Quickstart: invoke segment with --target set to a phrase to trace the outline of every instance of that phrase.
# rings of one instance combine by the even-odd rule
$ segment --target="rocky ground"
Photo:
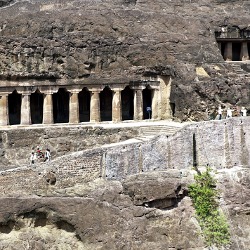
[[[196,218],[195,211],[188,193],[188,185],[194,181],[193,156],[192,136],[196,134],[197,159],[199,171],[203,171],[207,165],[212,166],[212,173],[217,180],[218,200],[221,209],[226,217],[230,228],[231,243],[219,249],[242,250],[249,250],[249,242],[250,225],[249,216],[249,142],[248,138],[250,121],[247,117],[190,124],[170,136],[163,134],[145,142],[136,141],[129,144],[122,142],[109,145],[98,146],[94,149],[76,152],[70,152],[66,155],[57,157],[48,163],[28,165],[13,169],[3,168],[0,174],[0,249],[51,249],[130,249],[211,250],[218,250],[215,246],[209,248],[204,241],[200,227]]]
[[[74,186],[60,191],[52,186],[38,196],[14,198],[1,198],[2,204],[0,214],[1,225],[0,230],[0,249],[123,249],[204,249],[203,239],[199,236],[199,229],[190,200],[186,195],[187,177],[180,178],[180,171],[165,172],[131,176],[122,182],[116,181],[105,181],[101,179],[88,183]]]
[[[245,106],[250,109],[249,67],[246,63],[239,74],[231,64],[224,62],[217,45],[214,33],[217,28],[225,25],[247,27],[250,22],[249,12],[250,6],[249,1],[210,0],[161,0],[157,1],[143,0],[102,0],[42,1],[1,0],[0,5],[0,66],[1,84],[9,85],[9,80],[24,82],[36,80],[52,80],[57,84],[62,84],[66,81],[73,84],[83,80],[86,84],[98,83],[103,84],[135,81],[159,75],[171,75],[172,80],[171,101],[176,106],[175,117],[181,120],[196,120],[209,119],[219,104]],[[191,167],[187,171],[173,170],[174,166],[164,171],[154,170],[145,173],[130,175],[121,180],[107,180],[100,178],[76,184],[72,182],[73,175],[69,174],[68,187],[60,188],[55,181],[53,172],[43,173],[44,169],[29,169],[17,176],[1,172],[0,240],[0,249],[110,249],[201,250],[206,248],[190,199],[187,194],[187,186],[193,179]],[[235,160],[230,158],[232,165],[222,169],[217,174],[221,208],[229,220],[232,243],[224,249],[249,250],[249,166],[233,166]],[[233,132],[227,135],[226,153],[233,155],[241,146],[233,141]],[[5,140],[4,134],[1,143],[1,150],[4,143],[14,150],[21,142],[27,153],[31,140],[19,142],[15,140]],[[245,155],[249,155],[248,143],[249,137],[244,137],[246,133],[242,130],[240,140]],[[86,145],[71,141],[64,149],[68,152],[72,149],[85,149]],[[129,134],[121,135],[119,130],[117,142],[123,137],[130,138]],[[57,138],[50,144],[58,147]],[[12,138],[19,134],[12,131]],[[20,177],[25,183],[17,183]],[[36,144],[40,143],[41,139],[37,137]],[[184,144],[182,139],[175,143]],[[214,152],[211,158],[217,158]],[[34,173],[33,178],[26,177]],[[178,150],[183,153],[181,145]],[[206,140],[212,139],[207,135]],[[216,141],[217,135],[213,134]]]
[[[83,184],[79,184],[61,190],[50,184],[38,195],[23,194],[18,197],[8,197],[8,195],[2,195],[0,213],[0,249],[77,249],[81,250],[88,249],[152,249],[191,250],[218,249],[215,247],[207,248],[202,236],[191,201],[188,196],[187,187],[193,180],[192,171],[184,173],[178,170],[163,171],[130,176],[122,181],[107,181],[100,179]],[[231,235],[231,244],[222,249],[249,249],[249,206],[248,202],[249,184],[249,169],[234,168],[229,171],[224,170],[216,175],[219,180],[220,204],[229,222]]]

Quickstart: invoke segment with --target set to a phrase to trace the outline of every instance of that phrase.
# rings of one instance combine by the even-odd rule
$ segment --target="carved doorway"
[[[232,43],[232,61],[241,61],[241,43],[239,42],[234,42],[236,43]]]
[[[43,94],[40,93],[39,90],[36,90],[36,92],[31,94],[30,100],[31,114],[31,120],[32,124],[41,124],[43,119]]]
[[[128,85],[124,90],[123,89],[121,93],[122,107],[122,120],[133,120],[134,110],[134,96],[133,91]]]
[[[69,92],[64,88],[59,88],[58,92],[53,94],[53,110],[54,122],[57,123],[68,123],[69,121]]]
[[[12,92],[8,97],[9,120],[9,124],[12,125],[16,124],[20,124],[21,118],[21,94],[18,94],[16,90]]]
[[[100,109],[101,121],[112,121],[112,97],[113,95],[111,89],[109,87],[105,87],[103,91],[100,94]]]
[[[152,90],[148,88],[150,87],[148,85],[143,91],[143,119],[151,119],[152,111]]]
[[[83,88],[81,92],[80,92],[78,96],[79,100],[79,116],[80,122],[89,122],[90,120],[90,92],[86,89],[88,88]]]

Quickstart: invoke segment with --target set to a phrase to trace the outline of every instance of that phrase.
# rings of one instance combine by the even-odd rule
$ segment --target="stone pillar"
[[[226,61],[232,61],[232,42],[227,42],[225,47],[224,58]]]
[[[242,41],[241,49],[241,53],[240,57],[242,61],[249,60],[248,47],[248,45],[246,41],[244,41],[243,43]]]
[[[0,98],[0,126],[4,126],[9,125],[8,107],[8,95],[1,95]]]
[[[218,47],[221,53],[221,42],[218,42]]]
[[[114,89],[112,102],[112,121],[115,122],[120,122],[122,119],[122,112],[121,97],[121,93],[122,89]]]
[[[72,90],[70,94],[69,112],[69,123],[79,123],[79,104],[78,95],[79,91],[76,91]]]
[[[25,93],[23,95],[22,93],[21,110],[21,125],[30,125],[31,123],[31,117],[30,100],[30,92],[29,94]]]
[[[54,123],[53,114],[53,107],[52,92],[49,92],[44,94],[43,113],[43,124],[52,124]]]
[[[134,120],[143,120],[143,98],[142,89],[134,89]]]
[[[90,109],[90,122],[100,122],[100,97],[99,95],[100,91],[93,90],[92,92],[91,90],[91,94]]]
[[[159,113],[159,99],[158,101],[159,96],[159,94],[158,96],[159,90],[157,89],[153,89],[152,94],[152,119],[158,119]]]

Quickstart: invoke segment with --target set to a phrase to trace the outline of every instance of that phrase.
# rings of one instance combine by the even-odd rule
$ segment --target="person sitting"
[[[41,151],[39,147],[37,147],[37,152],[36,153],[38,158],[44,158],[44,155],[42,151]]]

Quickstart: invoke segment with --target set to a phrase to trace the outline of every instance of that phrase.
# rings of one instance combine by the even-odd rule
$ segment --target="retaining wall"
[[[0,174],[0,192],[10,195],[20,193],[30,194],[47,195],[52,192],[61,192],[65,188],[102,178],[117,180],[122,180],[128,175],[151,171],[163,171],[169,169],[179,169],[181,174],[191,170],[194,164],[195,154],[198,167],[212,166],[218,169],[238,166],[246,168],[250,168],[250,117],[244,118],[234,118],[226,120],[195,123],[187,126],[170,137],[163,135],[157,137],[147,142],[140,142],[129,144],[123,144],[107,147],[101,147],[94,149],[74,153],[60,157],[47,164],[29,167],[22,170],[5,171]],[[50,178],[55,178],[57,182],[50,184]]]

